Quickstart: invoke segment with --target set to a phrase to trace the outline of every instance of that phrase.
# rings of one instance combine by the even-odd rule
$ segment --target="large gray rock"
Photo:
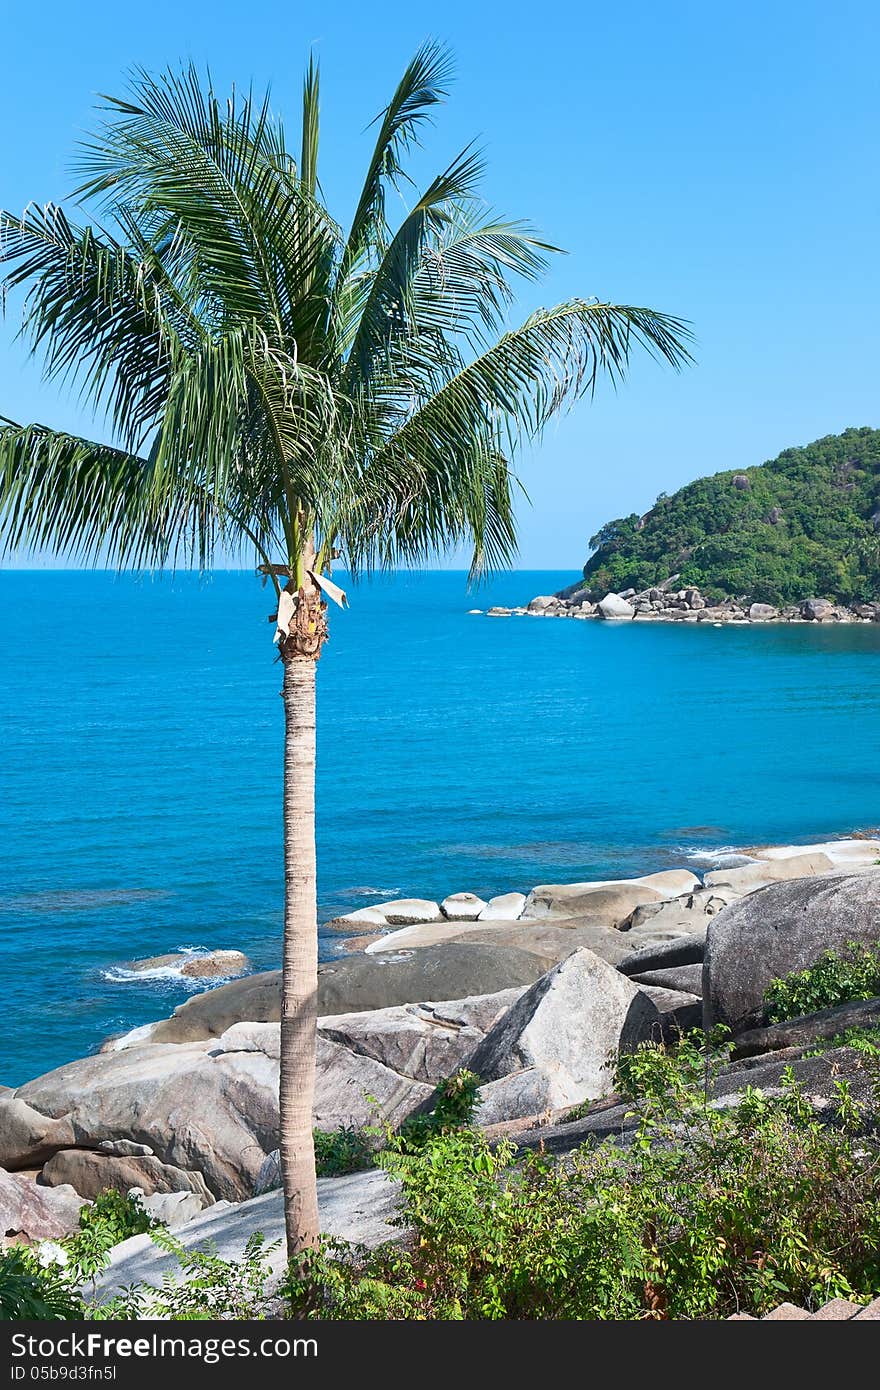
[[[826,621],[834,617],[834,606],[828,599],[807,599],[800,604],[800,613],[803,618],[814,621]]]
[[[603,618],[613,620],[632,619],[636,610],[628,601],[613,593],[608,593],[598,604],[598,610]]]
[[[569,957],[532,986],[492,1029],[472,1055],[468,1067],[487,1083],[533,1068],[547,1078],[547,1102],[553,1109],[599,1096],[611,1089],[614,1061],[619,1051],[632,1051],[640,1041],[659,1032],[659,1015],[652,1001],[619,972],[585,948]]]
[[[680,991],[698,996],[702,994],[702,965],[698,963],[648,970],[629,975],[634,982],[642,985],[655,986],[663,989]]]
[[[380,910],[389,926],[404,926],[420,922],[437,922],[443,920],[443,914],[438,903],[428,900],[411,898],[398,900],[378,905]]]
[[[128,1195],[135,1198],[148,1214],[172,1231],[176,1231],[186,1225],[200,1214],[205,1205],[196,1193],[187,1190],[147,1193],[135,1187],[129,1190]]]
[[[471,892],[459,892],[447,896],[440,905],[443,914],[447,920],[455,922],[462,921],[475,921],[488,905],[486,901]]]
[[[485,1128],[495,1124],[521,1119],[544,1116],[552,1112],[555,1107],[555,1089],[552,1078],[546,1070],[535,1066],[516,1071],[481,1086],[478,1091],[478,1104],[475,1118],[478,1124]]]
[[[21,1173],[10,1173],[0,1170],[0,1235],[22,1237],[32,1241],[57,1238],[66,1235],[78,1226],[79,1212],[85,1201],[70,1187],[45,1187],[37,1184],[32,1175]]]
[[[136,1186],[146,1194],[184,1192],[197,1196],[199,1208],[213,1204],[214,1200],[201,1174],[165,1164],[153,1156],[113,1156],[97,1151],[79,1148],[60,1150],[43,1167],[41,1180],[51,1186],[69,1185],[83,1198],[94,1200],[103,1190],[112,1189],[124,1194]]]
[[[279,1024],[237,1024],[220,1038],[185,1044],[152,1044],[82,1059],[28,1083],[14,1096],[0,1096],[0,1132],[15,1161],[22,1140],[29,1141],[30,1129],[20,1132],[16,1101],[24,1098],[32,1114],[42,1114],[46,1133],[62,1118],[75,1137],[61,1146],[95,1147],[108,1136],[151,1146],[156,1159],[130,1160],[145,1167],[159,1164],[201,1175],[213,1197],[238,1200],[252,1195],[267,1155],[278,1147]],[[318,1036],[314,1124],[328,1131],[347,1124],[361,1126],[379,1117],[395,1125],[431,1095],[431,1086],[400,1076],[375,1060]],[[93,1166],[100,1158],[86,1160]]]
[[[0,1168],[15,1168],[38,1167],[58,1149],[75,1145],[77,1138],[69,1116],[62,1112],[56,1117],[45,1114],[18,1096],[13,1090],[7,1089],[0,1093]]]
[[[635,907],[641,904],[662,901],[661,895],[649,886],[632,883],[603,885],[580,884],[564,885],[542,885],[535,888],[528,896],[522,916],[522,921],[531,921],[580,917],[600,926],[616,929],[629,917]]]
[[[604,958],[615,962],[632,949],[632,943],[610,928],[586,922],[582,917],[576,918],[527,921],[491,921],[440,926],[422,925],[403,929],[389,938],[386,949],[423,948],[436,945],[441,940],[453,940],[473,946],[482,945],[526,952],[539,958],[541,968],[537,970],[536,978],[578,948],[586,946]]]
[[[705,935],[701,937],[689,935],[661,944],[644,947],[634,951],[618,962],[618,970],[631,977],[648,971],[661,970],[682,966],[701,965],[704,957],[705,949]]]
[[[522,993],[521,988],[471,999],[410,1005],[345,1015],[334,1015],[320,1021],[319,1030],[322,1036],[343,1045],[353,1052],[372,1058],[398,1074],[433,1085],[462,1067],[485,1034]]]
[[[402,1237],[401,1229],[391,1224],[400,1206],[399,1188],[381,1169],[339,1177],[318,1179],[318,1201],[322,1232],[328,1236],[373,1247]],[[259,1231],[266,1239],[265,1263],[267,1276],[285,1272],[287,1259],[284,1242],[283,1198],[280,1191],[273,1191],[236,1205],[220,1202],[184,1226],[176,1236],[187,1250],[211,1250],[228,1262],[240,1259],[249,1238]],[[97,1275],[93,1294],[91,1281],[84,1292],[100,1303],[134,1285],[160,1287],[167,1278],[178,1284],[185,1277],[175,1256],[160,1249],[148,1234],[131,1237],[111,1250],[109,1266]]]
[[[683,1033],[701,1028],[702,1022],[702,1001],[700,997],[686,992],[653,985],[640,985],[657,1009],[660,1016],[661,1038],[665,1041],[673,1041]]]
[[[133,961],[126,964],[129,970],[147,975],[160,971],[172,970],[187,978],[206,979],[230,979],[245,974],[250,968],[250,962],[245,954],[237,950],[219,949],[196,955],[186,952],[177,952]]]
[[[830,873],[836,868],[830,856],[820,849],[796,854],[786,858],[770,858],[741,866],[737,866],[710,871],[703,877],[707,887],[728,886],[742,894],[753,892],[771,882],[783,881]]]
[[[485,921],[513,921],[519,919],[526,901],[526,895],[518,892],[511,892],[492,897],[480,912],[478,920]]]
[[[655,902],[659,903],[700,887],[700,881],[688,870],[667,870],[634,879],[543,885],[537,886],[528,895],[521,916],[523,920],[563,917],[581,916],[610,927],[620,927],[638,905]]]
[[[737,1037],[733,1055],[737,1058],[754,1056],[790,1048],[804,1048],[820,1040],[832,1039],[851,1029],[876,1029],[880,1039],[880,997],[866,1000],[854,1001],[784,1022],[747,1031]]]
[[[503,989],[529,985],[543,973],[542,965],[530,953],[482,944],[470,945],[451,940],[434,948],[345,957],[326,962],[319,969],[318,1011],[321,1016],[382,1008],[434,999],[451,999],[494,993]],[[276,1022],[280,1019],[281,971],[271,971],[241,979],[194,997],[179,1006],[171,1018],[151,1026],[148,1039],[141,1036],[139,1041],[184,1043],[219,1036],[234,1023],[246,1020]],[[449,924],[440,931],[450,932]]]
[[[527,951],[451,940],[443,944],[419,950],[393,950],[386,953],[356,956],[327,963],[321,967],[319,978],[319,1014],[324,1015],[356,1012],[430,1000],[449,1000],[494,993],[504,989],[529,985],[543,973],[541,962]]]
[[[880,875],[870,872],[776,882],[732,904],[710,920],[704,965],[703,992],[706,1028],[723,1022],[736,1034],[763,1022],[763,998],[770,981],[813,964],[826,950],[844,948],[850,941],[874,943],[880,939]]]
[[[778,619],[779,615],[778,608],[769,604],[756,602],[751,604],[748,613],[749,617],[751,621],[772,621]]]

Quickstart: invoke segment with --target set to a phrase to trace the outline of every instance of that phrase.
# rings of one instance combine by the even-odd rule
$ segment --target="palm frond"
[[[162,565],[181,556],[202,566],[209,561],[222,520],[209,494],[203,492],[183,498],[173,492],[158,492],[151,461],[99,443],[35,425],[23,427],[0,417],[0,550],[8,552],[27,547],[46,547],[86,563],[111,562],[123,567],[137,568]]]
[[[404,176],[402,156],[417,139],[421,128],[431,117],[434,108],[445,99],[452,70],[450,54],[442,45],[432,41],[423,45],[408,65],[389,104],[376,119],[379,129],[363,187],[356,208],[342,260],[341,280],[357,270],[362,258],[369,250],[382,245],[386,239],[385,196],[386,182],[397,187]]]
[[[317,169],[319,134],[319,92],[320,86],[319,69],[311,55],[304,82],[303,95],[301,160],[299,175],[305,189],[311,197],[315,197],[317,189]]]

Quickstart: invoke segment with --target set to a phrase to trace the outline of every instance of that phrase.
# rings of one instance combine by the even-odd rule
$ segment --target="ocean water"
[[[319,666],[318,828],[321,920],[386,897],[472,890],[486,896],[543,882],[629,875],[675,865],[705,866],[744,844],[809,840],[875,827],[880,820],[880,628],[647,626],[473,616],[468,608],[519,602],[572,581],[571,573],[513,573],[470,595],[463,574],[445,572],[380,579],[351,589],[351,610],[332,613],[332,635]],[[174,975],[132,981],[123,968],[129,959],[186,948],[242,948],[260,970],[279,964],[281,919],[280,796],[282,713],[270,625],[271,597],[249,573],[144,578],[82,572],[0,572],[0,1082],[10,1085],[96,1049],[105,1036],[168,1014],[194,987]],[[338,937],[323,937],[322,955],[338,951]]]

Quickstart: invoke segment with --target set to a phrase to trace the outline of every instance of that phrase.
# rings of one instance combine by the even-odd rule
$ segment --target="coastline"
[[[576,583],[554,594],[535,596],[524,606],[507,607],[496,605],[486,610],[486,617],[521,616],[644,622],[673,622],[708,623],[718,627],[727,624],[827,624],[880,622],[880,603],[868,602],[847,607],[821,598],[806,598],[795,604],[777,606],[772,604],[727,598],[717,603],[709,600],[695,587],[673,589],[677,575],[640,593],[630,588],[619,593],[610,592],[596,602],[590,598],[590,590]],[[473,615],[484,611],[472,609]]]

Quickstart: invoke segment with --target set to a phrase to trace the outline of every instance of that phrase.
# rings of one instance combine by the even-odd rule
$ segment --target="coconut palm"
[[[6,292],[24,291],[23,333],[50,377],[71,380],[106,422],[104,443],[35,425],[0,421],[0,540],[6,549],[49,546],[80,560],[136,568],[183,562],[208,568],[215,554],[250,554],[276,591],[275,638],[283,667],[285,880],[280,1103],[281,1150],[290,1254],[315,1241],[318,1221],[311,1124],[316,1040],[315,667],[327,634],[327,598],[345,599],[329,576],[338,558],[355,574],[376,566],[419,563],[450,547],[468,544],[473,575],[509,560],[515,550],[513,450],[604,376],[618,382],[636,345],[677,368],[689,359],[683,322],[648,309],[577,298],[531,314],[520,327],[506,327],[514,281],[537,279],[551,253],[527,224],[492,215],[476,196],[484,161],[472,147],[459,154],[392,225],[386,202],[389,192],[406,193],[404,159],[445,94],[450,71],[447,53],[430,43],[417,52],[376,124],[376,143],[350,226],[345,233],[325,208],[318,177],[319,77],[311,63],[305,78],[300,150],[295,157],[267,101],[235,95],[222,103],[192,68],[153,77],[138,70],[125,99],[108,99],[99,133],[83,148],[76,201],[90,209],[88,226],[53,204],[0,220]]]

